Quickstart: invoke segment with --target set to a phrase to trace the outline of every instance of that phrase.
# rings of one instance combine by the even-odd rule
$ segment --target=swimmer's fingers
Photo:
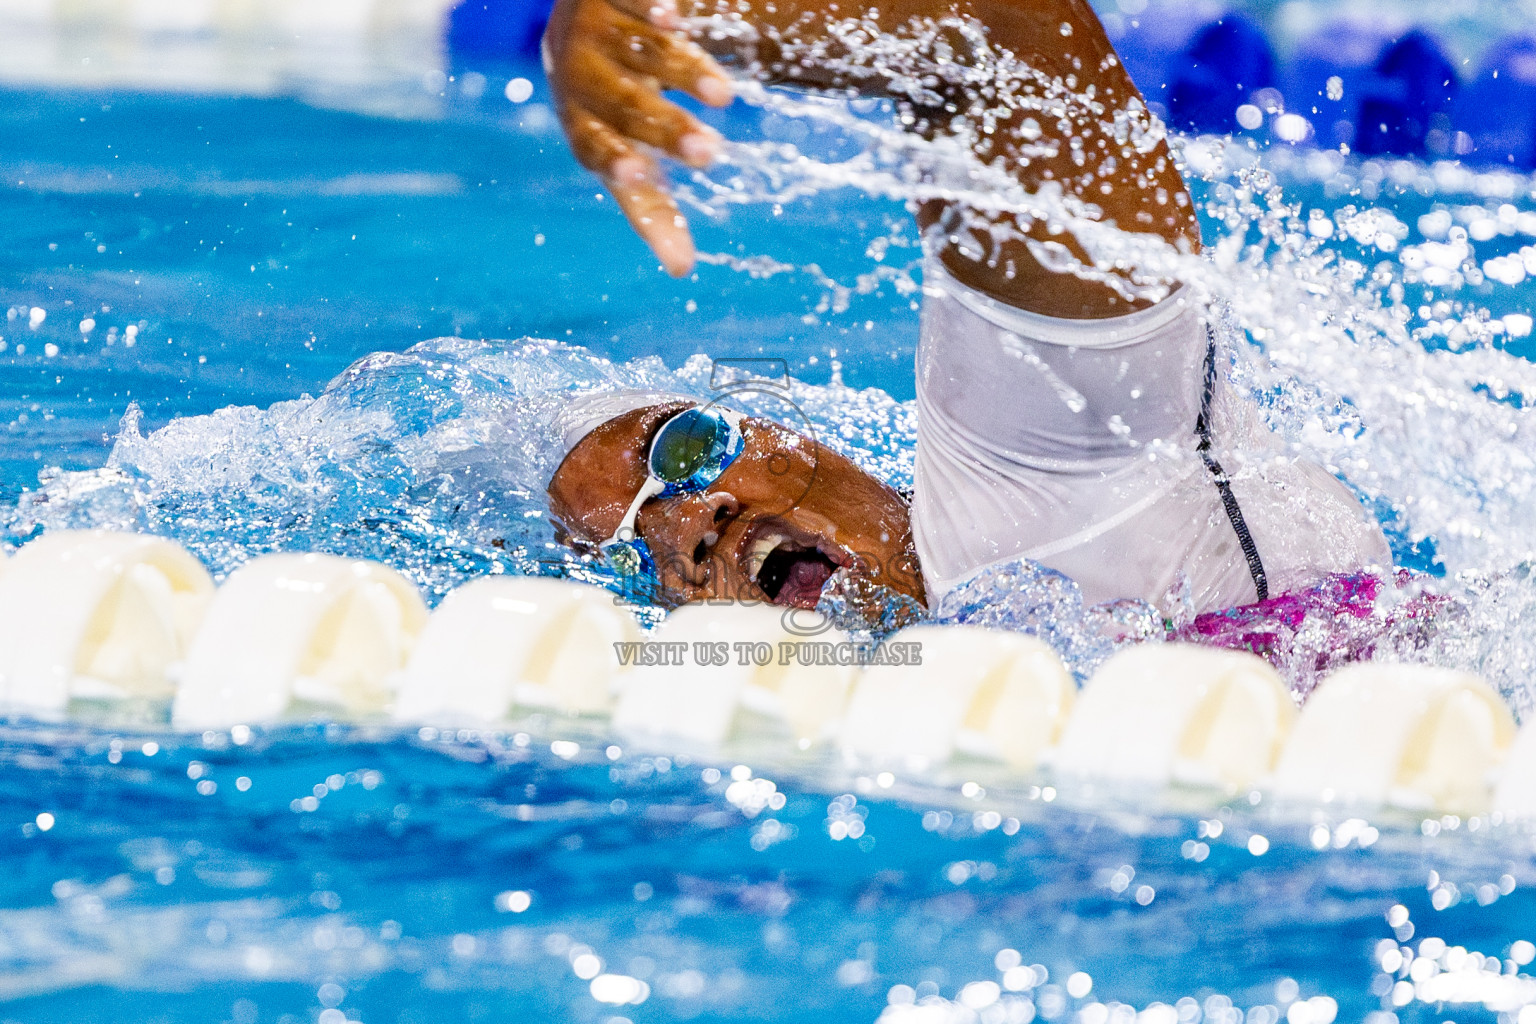
[[[624,138],[653,147],[691,166],[704,167],[711,163],[719,150],[721,140],[719,134],[661,95],[653,79],[643,79],[617,66],[606,55],[585,51],[571,56],[571,80],[576,84],[571,99]],[[603,168],[593,167],[601,173]]]
[[[566,103],[561,110],[562,121],[575,158],[586,168],[606,180],[615,164],[621,159],[635,154],[635,149],[609,126],[576,103]]]
[[[676,0],[558,0],[546,37],[546,54],[560,118],[577,160],[602,178],[634,229],[657,255],[668,272],[679,277],[691,271],[695,257],[694,243],[649,147],[699,168],[708,165],[719,151],[720,135],[662,96],[662,89],[675,88],[692,93],[703,101],[722,105],[731,99],[730,81],[705,52],[676,31]]]
[[[639,152],[616,161],[608,181],[609,188],[634,229],[649,246],[672,277],[683,277],[692,270],[695,260],[695,248],[685,220],[665,186],[665,180],[652,160]]]
[[[567,109],[567,131],[578,160],[601,176],[634,229],[655,253],[670,274],[679,278],[690,272],[694,263],[695,249],[685,221],[667,190],[656,162],[591,113],[574,106]]]
[[[612,61],[645,79],[652,79],[662,89],[674,89],[684,92],[709,105],[719,107],[729,105],[734,95],[731,81],[720,66],[699,45],[675,32],[664,31],[639,20],[624,18],[615,22],[604,36],[604,48]]]

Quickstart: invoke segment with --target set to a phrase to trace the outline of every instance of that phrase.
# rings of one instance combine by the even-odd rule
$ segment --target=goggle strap
[[[653,475],[648,475],[647,479],[638,492],[612,536],[602,544],[600,548],[628,539],[622,536],[627,531],[632,538],[639,510],[645,503],[665,490],[666,484]]]

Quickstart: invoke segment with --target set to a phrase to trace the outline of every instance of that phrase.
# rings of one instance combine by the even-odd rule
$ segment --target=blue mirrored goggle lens
[[[650,450],[649,465],[652,474],[668,486],[669,491],[688,491],[701,489],[711,484],[739,453],[743,445],[740,431],[716,410],[690,409],[669,420],[655,436]]]
[[[638,537],[632,539],[612,542],[602,549],[602,554],[608,565],[617,574],[623,577],[634,577],[654,575],[655,571],[654,561],[644,540]]]

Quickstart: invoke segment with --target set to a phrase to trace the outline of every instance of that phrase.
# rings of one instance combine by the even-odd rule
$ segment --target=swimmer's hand
[[[544,40],[545,62],[561,122],[577,160],[601,177],[632,225],[672,275],[682,277],[692,270],[696,252],[686,223],[672,198],[652,150],[659,151],[693,167],[706,167],[719,152],[720,135],[662,96],[663,90],[680,90],[714,107],[730,104],[733,93],[730,79],[708,54],[683,34],[675,0],[557,0]]]

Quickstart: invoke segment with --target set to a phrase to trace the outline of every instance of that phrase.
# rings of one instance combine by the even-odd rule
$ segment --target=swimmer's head
[[[567,542],[592,551],[619,535],[629,540],[626,517],[643,488],[660,489],[651,472],[652,445],[663,426],[705,423],[720,427],[719,457],[691,483],[644,500],[634,518],[633,532],[655,565],[651,573],[662,601],[680,603],[710,599],[757,601],[803,608],[814,607],[827,580],[842,567],[921,601],[923,597],[906,503],[898,493],[824,445],[772,421],[730,414],[675,419],[692,408],[716,409],[687,396],[632,392],[582,396],[556,426],[568,451],[548,486],[552,510]]]

